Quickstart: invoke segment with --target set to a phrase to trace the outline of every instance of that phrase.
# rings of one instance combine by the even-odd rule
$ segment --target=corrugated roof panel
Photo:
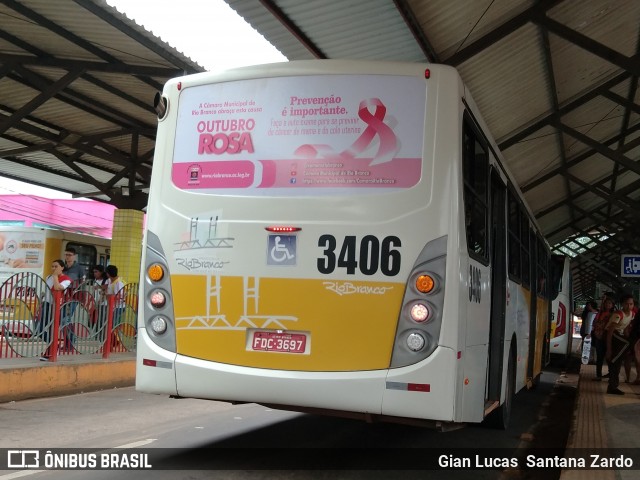
[[[542,230],[547,233],[545,235],[562,227],[567,223],[566,219],[570,218],[571,212],[570,207],[566,205],[561,205],[551,213],[538,218],[537,219],[539,225]],[[557,240],[549,240],[552,245]]]
[[[162,66],[168,66],[172,63],[138,41],[133,41],[129,35],[112,25],[107,21],[100,19],[93,13],[82,6],[81,2],[37,0],[20,0],[24,6],[36,12],[69,32],[124,63],[133,63],[137,65]],[[47,47],[46,52],[63,58],[87,59],[96,60],[96,54],[74,45],[68,48],[63,45],[68,42],[62,39],[62,34],[52,33],[49,29],[39,32],[33,31],[38,35],[44,34],[45,38],[31,37],[31,41]],[[108,11],[110,16],[129,27],[132,31],[149,40],[150,43],[160,47],[168,55],[174,56],[197,69],[197,64],[181,53],[165,44],[145,29],[101,0],[90,0],[86,3],[99,6],[101,10]],[[51,43],[46,43],[47,37]]]
[[[616,189],[623,189],[626,187],[632,187],[633,192],[627,195],[627,198],[634,198],[637,202],[637,200],[640,195],[640,190],[633,185],[639,180],[640,176],[634,172],[626,171],[622,173],[619,173],[616,177]]]
[[[624,55],[631,56],[635,54],[637,49],[638,27],[640,23],[640,3],[636,0],[607,1],[597,0],[577,1],[564,1],[549,12],[549,16],[578,33],[604,45]],[[556,73],[558,94],[562,103],[606,80],[616,73],[622,72],[622,68],[551,32],[550,37],[554,67]]]
[[[516,1],[476,0],[472,2],[465,0],[409,0],[408,3],[430,42],[443,61],[459,50],[467,46],[490,31],[517,15],[533,4],[534,0]]]
[[[81,136],[98,134],[114,130],[114,124],[95,115],[89,115],[83,110],[70,105],[61,100],[56,99],[52,99],[36,109],[33,113],[36,117],[46,122],[50,122],[65,129],[70,133],[74,133]]]
[[[577,108],[561,118],[563,124],[579,132],[595,142],[601,142],[613,137],[620,132],[623,118],[623,109],[617,104],[603,97],[599,97]],[[569,157],[573,157],[586,151],[594,148],[573,136],[569,133],[564,133],[565,148]]]
[[[578,165],[570,167],[568,170],[569,173],[586,183],[593,185],[610,177],[614,169],[615,162],[600,154],[594,154],[581,162]]]
[[[605,198],[593,192],[594,191],[585,190],[582,194],[572,199],[572,204],[574,205],[579,209],[577,213],[581,210],[584,211],[592,211],[606,206],[607,202]]]
[[[500,139],[529,122],[531,118],[535,118],[549,112],[552,106],[549,91],[549,81],[546,74],[543,53],[540,46],[539,32],[535,26],[527,25],[463,63],[458,68],[464,81],[469,88],[480,110],[494,137]]]
[[[561,158],[557,133],[552,127],[546,127],[508,149],[508,164],[509,168],[519,185],[524,186],[541,176],[557,168],[561,165]]]
[[[615,73],[621,73],[621,69],[592,53],[580,48],[564,39],[551,34],[550,39],[558,99],[560,104],[564,103],[593,88],[594,84],[600,84],[612,77]]]
[[[291,20],[303,30],[307,37],[317,44],[322,44],[322,50],[328,57],[346,59],[350,58],[388,60],[425,61],[425,56],[415,41],[394,4],[386,0],[352,0],[348,2],[341,0],[314,0],[303,2],[296,0],[278,0],[277,4]]]
[[[286,57],[290,60],[307,60],[316,58],[313,54],[302,45],[298,39],[259,2],[252,0],[225,0],[225,2],[268,40]]]
[[[528,191],[524,194],[527,201],[536,215],[540,212],[545,210],[551,206],[558,204],[566,197],[566,191],[564,178],[561,176],[555,176],[543,184],[543,186],[538,186]]]
[[[38,24],[35,20],[27,17],[4,4],[0,4],[0,18],[2,18],[2,29],[48,55],[62,55],[66,58],[96,58],[71,41],[53,33],[43,25]],[[49,2],[40,0],[35,2],[31,1],[23,1],[19,3],[30,10],[34,3],[51,9],[61,8],[68,11],[69,2]],[[6,49],[1,51],[10,53],[35,55],[36,52],[31,52],[12,42],[6,42]]]
[[[27,86],[20,82],[16,82],[7,76],[0,78],[0,92],[6,92],[2,99],[0,108],[7,107],[12,110],[17,110],[38,96],[40,93],[37,89]]]
[[[640,3],[636,0],[572,0],[562,2],[548,12],[548,16],[575,31],[627,56],[634,56],[637,52],[638,25],[640,25]]]
[[[64,98],[70,97],[92,109],[102,113],[113,127],[124,127],[130,125],[134,125],[154,131],[157,126],[157,117],[152,107],[155,90],[133,78],[125,79],[122,75],[110,74],[103,74],[91,75],[116,90],[115,94],[90,81],[79,77],[65,92]],[[135,99],[135,103],[128,98],[123,98],[123,94]],[[75,99],[73,93],[78,95]],[[96,115],[88,114],[92,117]]]

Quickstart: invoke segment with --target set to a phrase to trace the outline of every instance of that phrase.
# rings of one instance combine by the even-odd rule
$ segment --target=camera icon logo
[[[39,450],[7,450],[7,468],[26,469],[34,469],[40,467]]]

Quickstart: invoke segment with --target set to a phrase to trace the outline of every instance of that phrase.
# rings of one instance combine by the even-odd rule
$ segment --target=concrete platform
[[[109,359],[102,359],[101,355],[73,355],[59,358],[57,362],[43,362],[36,358],[0,359],[0,403],[27,399],[70,394],[89,391],[95,391],[108,388],[134,386],[135,382],[135,353],[112,354]]]
[[[574,449],[592,449],[599,451],[620,452],[635,449],[635,458],[640,447],[640,385],[625,382],[624,368],[620,375],[620,388],[626,395],[611,395],[606,393],[607,387],[607,380],[595,381],[595,365],[582,365],[580,371],[576,404],[570,433],[567,444],[567,453]],[[588,470],[563,470],[560,480],[628,480],[640,478],[640,465],[635,464],[633,470],[596,469]],[[631,379],[635,380],[636,376],[635,369],[632,369]],[[604,366],[604,372],[608,371]]]

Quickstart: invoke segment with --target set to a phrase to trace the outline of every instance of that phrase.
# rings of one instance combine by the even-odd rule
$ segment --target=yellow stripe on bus
[[[388,368],[395,336],[398,315],[405,287],[397,283],[350,281],[213,276],[173,275],[172,282],[176,328],[178,353],[195,358],[230,364],[263,368],[310,371],[350,371]],[[252,351],[248,348],[247,329],[286,330],[308,332],[310,347],[309,354],[301,354]]]

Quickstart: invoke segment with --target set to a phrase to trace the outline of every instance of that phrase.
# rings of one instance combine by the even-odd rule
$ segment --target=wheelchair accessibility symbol
[[[291,266],[296,265],[296,241],[297,237],[294,235],[280,235],[269,235],[268,240],[268,244],[267,265]]]

